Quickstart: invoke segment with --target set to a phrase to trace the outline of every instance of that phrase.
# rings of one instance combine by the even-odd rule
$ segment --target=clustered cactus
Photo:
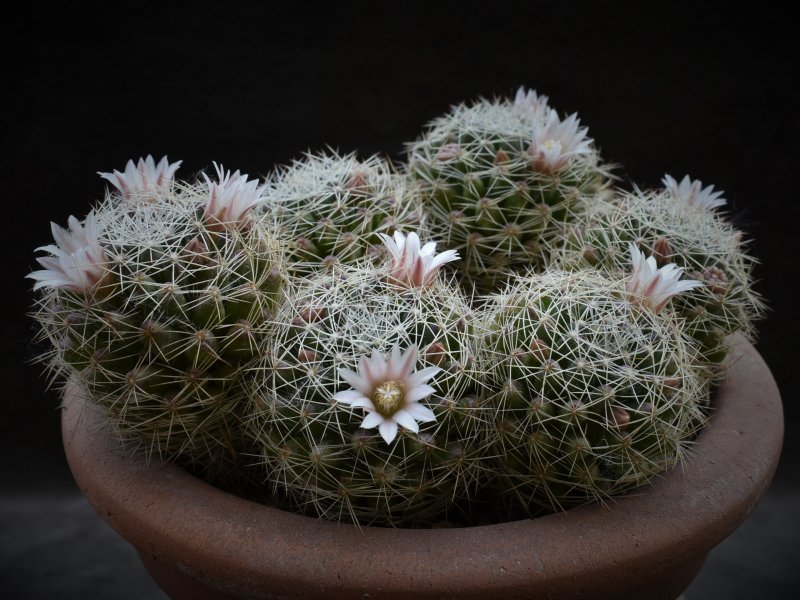
[[[515,97],[458,106],[432,122],[419,140],[409,146],[408,164],[397,170],[381,157],[312,153],[262,182],[216,167],[216,178],[176,182],[178,164],[146,158],[103,176],[114,188],[82,221],[70,216],[68,230],[53,224],[54,245],[42,247],[41,270],[31,273],[37,297],[34,315],[49,346],[42,358],[55,380],[82,385],[91,404],[103,410],[121,437],[138,439],[150,454],[190,464],[208,477],[228,468],[257,485],[256,496],[301,513],[365,525],[411,526],[489,522],[607,499],[641,485],[679,463],[706,420],[710,385],[722,376],[728,335],[739,332],[750,338],[765,306],[752,287],[752,264],[741,235],[719,211],[723,194],[690,179],[664,178],[664,190],[625,192],[611,189],[610,172],[575,115],[563,118],[533,91],[520,89]]]

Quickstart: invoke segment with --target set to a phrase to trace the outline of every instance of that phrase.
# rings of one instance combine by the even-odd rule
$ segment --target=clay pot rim
[[[128,455],[111,437],[96,434],[103,417],[93,411],[81,411],[83,400],[75,385],[66,391],[62,421],[65,449],[75,480],[100,515],[126,540],[163,563],[172,563],[212,587],[225,590],[232,579],[248,590],[352,590],[353,594],[379,589],[386,595],[417,590],[419,597],[449,596],[467,588],[478,594],[517,596],[529,589],[575,590],[578,577],[584,587],[611,577],[630,577],[672,567],[688,557],[701,557],[733,531],[751,511],[768,486],[777,465],[783,437],[783,417],[779,391],[766,365],[751,344],[736,336],[730,375],[717,392],[711,424],[700,434],[681,470],[677,470],[636,494],[619,498],[607,506],[593,505],[534,519],[493,525],[434,530],[357,527],[297,515],[235,497],[198,480],[173,465],[148,466],[143,455]]]

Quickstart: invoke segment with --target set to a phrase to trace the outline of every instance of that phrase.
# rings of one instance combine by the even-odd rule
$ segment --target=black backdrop
[[[565,2],[396,4],[392,3],[309,5],[159,3],[157,8],[115,3],[95,12],[65,4],[55,9],[32,4],[7,16],[2,118],[7,156],[2,166],[7,281],[3,287],[3,406],[0,415],[0,453],[4,485],[47,487],[68,483],[60,445],[56,394],[45,392],[40,369],[29,365],[32,322],[23,315],[31,304],[31,281],[22,278],[34,268],[33,249],[51,241],[48,220],[64,224],[69,214],[84,215],[105,189],[96,172],[123,168],[127,160],[151,153],[185,161],[179,175],[187,177],[216,161],[254,175],[266,175],[276,165],[327,145],[365,155],[380,151],[400,160],[404,142],[414,140],[424,123],[447,110],[450,104],[483,96],[509,95],[521,84],[548,95],[559,111],[577,111],[607,160],[620,163],[624,185],[656,186],[665,171],[679,177],[687,173],[723,190],[739,223],[754,238],[753,251],[762,261],[756,273],[772,311],[762,326],[759,348],[779,381],[787,411],[787,444],[779,477],[795,480],[798,424],[796,364],[800,317],[791,302],[795,285],[798,236],[798,90],[795,20],[769,7],[701,7],[678,3]]]

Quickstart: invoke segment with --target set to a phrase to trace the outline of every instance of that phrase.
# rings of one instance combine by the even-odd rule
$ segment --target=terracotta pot
[[[64,445],[75,479],[100,516],[137,549],[148,571],[172,598],[492,598],[675,598],[690,584],[708,553],[746,518],[767,488],[777,465],[783,437],[782,408],[778,391],[769,370],[752,346],[739,340],[730,377],[717,393],[711,425],[701,433],[686,464],[647,488],[604,506],[594,505],[536,519],[489,526],[434,530],[359,528],[295,515],[235,497],[212,487],[171,465],[148,466],[141,455],[129,455],[109,436],[101,434],[102,417],[86,409],[79,388],[68,389],[63,416]]]

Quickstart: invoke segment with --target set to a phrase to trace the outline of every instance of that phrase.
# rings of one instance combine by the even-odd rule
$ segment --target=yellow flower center
[[[378,412],[385,417],[389,417],[400,409],[404,400],[404,392],[402,382],[392,380],[384,382],[377,386],[373,394],[372,400]]]
[[[545,149],[550,150],[554,150],[560,154],[562,150],[562,145],[560,141],[551,139],[546,139],[542,145]]]

